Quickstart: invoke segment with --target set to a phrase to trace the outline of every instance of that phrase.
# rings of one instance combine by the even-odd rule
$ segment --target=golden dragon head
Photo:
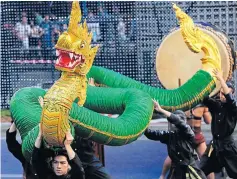
[[[56,49],[57,60],[55,64],[56,69],[63,71],[80,73],[78,74],[82,75],[86,75],[89,71],[93,63],[96,54],[98,49],[98,46],[97,46],[93,48],[91,47],[92,33],[89,33],[88,30],[87,25],[85,20],[83,24],[80,23],[82,17],[79,2],[75,1],[72,4],[72,8],[70,18],[68,30],[64,32],[61,34],[55,47]]]

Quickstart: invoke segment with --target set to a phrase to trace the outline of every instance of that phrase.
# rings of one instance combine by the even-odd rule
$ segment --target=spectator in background
[[[15,19],[15,22],[20,22],[22,19],[22,17],[27,17],[27,13],[23,11],[24,12],[19,12],[21,13],[17,15]]]
[[[54,25],[53,27],[52,34],[52,40],[53,46],[55,46],[61,33],[60,31],[60,27],[58,25]]]
[[[44,60],[50,60],[52,53],[52,46],[53,48],[52,42],[52,38],[51,23],[49,19],[49,15],[45,15],[45,18],[43,23],[42,21],[41,28],[43,29],[42,42],[42,50],[44,58]]]
[[[101,4],[98,8],[98,13],[99,11],[98,15],[103,18],[108,18],[109,16],[108,12],[106,12],[108,11],[104,9],[102,5]]]
[[[68,25],[64,23],[62,26],[62,32],[66,31],[68,29]]]
[[[17,38],[20,40],[23,51],[24,49],[24,54],[29,52],[29,37],[31,34],[31,29],[29,23],[28,25],[28,20],[26,16],[23,16],[21,22],[17,23],[15,29]]]
[[[37,12],[35,12],[35,19],[36,25],[39,25],[39,27],[44,20],[41,15]]]
[[[21,14],[22,17],[27,17],[27,13],[23,11]]]
[[[51,31],[52,35],[51,33],[52,37],[52,45],[55,46],[61,33],[60,29],[61,30],[60,24],[57,19],[57,17],[53,14],[51,14],[51,21],[52,33]]]
[[[128,18],[129,24],[129,30],[130,28],[129,33],[129,38],[131,41],[135,41],[137,36],[137,24],[135,18],[134,19],[133,15],[129,15],[129,20]]]
[[[122,17],[121,19],[120,17],[117,28],[118,32],[119,43],[120,42],[127,40],[126,39],[126,29],[125,24]]]
[[[91,11],[89,11],[87,21],[88,23],[88,20],[94,22],[96,19],[93,12]]]
[[[42,27],[41,29],[39,25],[35,25],[33,19],[30,23],[31,29],[30,45],[31,48],[32,46],[31,55],[32,57],[37,58],[39,55],[40,57],[40,39],[43,34],[43,32]]]

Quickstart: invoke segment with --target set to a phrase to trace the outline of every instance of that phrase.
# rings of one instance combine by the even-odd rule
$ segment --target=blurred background
[[[108,68],[146,84],[163,88],[157,77],[155,69],[155,59],[156,51],[165,35],[167,35],[171,29],[177,26],[177,21],[174,13],[172,9],[172,2],[143,2],[139,1],[135,2],[107,2],[94,1],[89,2],[80,2],[83,16],[82,21],[86,20],[89,28],[93,34],[93,44],[99,44],[100,48],[93,65],[101,66]],[[1,109],[9,108],[9,101],[14,92],[23,87],[31,87],[33,86],[48,89],[59,76],[59,72],[54,69],[54,62],[56,58],[54,46],[60,34],[67,29],[71,7],[71,2],[59,1],[51,1],[29,2],[19,1],[17,2],[7,1],[1,3]],[[221,28],[234,42],[237,46],[237,1],[185,1],[183,2],[175,2],[192,17],[194,21],[202,21],[211,23]]]

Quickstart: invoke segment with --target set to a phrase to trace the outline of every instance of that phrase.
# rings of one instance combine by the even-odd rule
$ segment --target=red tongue
[[[68,53],[61,52],[60,56],[59,57],[59,64],[66,67],[66,65],[67,67],[69,63],[72,62],[71,58],[70,58]]]

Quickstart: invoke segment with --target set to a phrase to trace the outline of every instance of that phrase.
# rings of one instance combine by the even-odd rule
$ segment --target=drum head
[[[179,87],[179,85],[183,85],[188,80],[200,69],[202,68],[201,60],[200,59],[205,56],[203,52],[197,53],[192,52],[187,46],[184,41],[179,28],[176,28],[169,34],[165,37],[157,51],[156,58],[156,69],[158,77],[163,86],[167,89],[174,89]],[[220,55],[221,55],[223,76],[225,80],[232,77],[232,70],[234,61],[231,55],[230,49],[228,47],[227,39],[225,39],[225,36],[218,32],[212,30],[208,30],[200,26],[199,28],[212,37],[215,41],[219,49]],[[212,96],[218,93],[220,89],[219,81],[215,90],[211,93],[211,97]]]

